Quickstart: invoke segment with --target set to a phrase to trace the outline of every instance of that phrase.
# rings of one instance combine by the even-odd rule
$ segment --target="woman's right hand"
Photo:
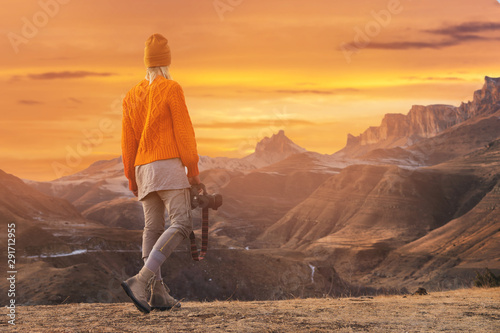
[[[201,182],[199,176],[199,175],[192,177],[188,177],[189,184],[192,185],[200,184]]]

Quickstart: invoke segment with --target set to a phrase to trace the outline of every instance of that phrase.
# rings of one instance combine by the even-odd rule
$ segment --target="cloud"
[[[421,49],[427,48],[434,49],[441,49],[447,47],[458,45],[461,42],[457,40],[443,40],[445,41],[433,42],[398,42],[376,43],[372,43],[365,48],[373,49],[396,50]]]
[[[29,105],[36,105],[43,104],[42,102],[35,100],[20,100],[19,99],[18,104]]]
[[[84,103],[80,100],[76,98],[72,97],[71,97],[67,99],[69,100],[68,101],[79,104],[80,104]]]
[[[448,35],[454,36],[455,35],[465,35],[473,33],[479,33],[489,31],[495,31],[500,30],[500,23],[492,22],[467,22],[460,24],[446,27],[437,29],[423,30],[427,32],[435,34]]]
[[[453,46],[459,45],[465,42],[470,41],[489,40],[492,38],[486,38],[481,36],[471,35],[453,35],[448,39],[437,41],[422,41],[400,42],[374,43],[369,44],[366,48],[373,49],[399,50],[418,49],[422,49],[426,48],[433,49],[440,49]],[[354,47],[356,45],[351,45]]]
[[[37,74],[29,74],[25,76],[28,78],[34,80],[43,80],[64,79],[76,79],[90,77],[105,77],[115,75],[114,73],[105,72],[101,73],[100,72],[80,71],[64,71],[60,72],[48,72]],[[19,79],[19,76],[14,76],[10,79],[15,80]]]
[[[250,122],[246,121],[236,122],[216,122],[208,123],[194,124],[194,128],[213,129],[227,128],[234,129],[239,129],[260,128],[275,127],[284,126],[307,125],[313,125],[314,123],[310,121],[299,119],[268,119],[266,120],[262,120]]]
[[[445,39],[435,40],[400,41],[386,42],[373,42],[362,48],[374,49],[393,50],[428,49],[440,49],[460,45],[468,42],[472,42],[488,40],[499,40],[499,37],[488,37],[481,35],[488,32],[500,30],[500,23],[488,22],[469,22],[461,24],[453,25],[435,29],[420,30],[424,33],[442,37]],[[347,44],[352,48],[355,48],[359,47],[352,43]]]

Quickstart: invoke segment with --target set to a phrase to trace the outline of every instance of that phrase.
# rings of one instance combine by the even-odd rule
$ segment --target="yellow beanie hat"
[[[144,63],[147,68],[152,67],[169,66],[171,63],[171,53],[170,49],[168,45],[168,40],[162,35],[157,33],[150,36],[145,43],[144,58]]]

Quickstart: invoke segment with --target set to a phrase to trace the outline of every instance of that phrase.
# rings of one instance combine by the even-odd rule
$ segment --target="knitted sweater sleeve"
[[[124,166],[124,172],[129,181],[129,189],[133,191],[138,189],[135,176],[135,169],[134,165],[138,148],[138,144],[135,138],[134,129],[133,131],[132,123],[129,116],[128,101],[128,95],[123,101],[122,135],[121,143],[122,151],[122,158]]]
[[[193,177],[199,175],[198,165],[199,157],[197,151],[197,147],[194,130],[192,124],[185,101],[183,90],[179,84],[175,83],[170,91],[169,105],[172,117],[174,134],[176,142],[180,155],[181,160],[188,170],[187,177]]]

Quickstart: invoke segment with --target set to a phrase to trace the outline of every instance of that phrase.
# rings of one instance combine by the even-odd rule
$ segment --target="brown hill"
[[[135,199],[132,194],[128,189],[128,182],[124,175],[121,157],[110,160],[102,161],[98,161],[94,163],[88,168],[77,173],[49,182],[42,182],[26,181],[26,183],[32,187],[49,195],[68,200],[86,219],[92,220],[111,227],[117,226],[133,230],[142,230],[144,223],[142,207]]]
[[[482,183],[481,178],[471,175],[452,175],[434,170],[407,170],[394,166],[366,166],[347,167],[323,183],[309,197],[292,209],[261,236],[260,240],[269,244],[274,244],[315,253],[330,253],[336,269],[345,274],[346,269],[365,272],[371,269],[393,249],[419,238],[470,210],[488,191],[488,185]]]
[[[46,218],[50,218],[54,217],[61,218],[82,218],[78,212],[70,203],[65,200],[60,199],[47,195],[35,190],[26,184],[20,179],[1,170],[0,171],[0,182],[2,189],[0,192],[0,216],[3,219],[14,219],[12,220],[25,219],[42,221]]]
[[[481,201],[465,214],[452,220],[443,226],[412,242],[394,251],[375,269],[374,274],[386,276],[384,283],[391,283],[391,281],[405,281],[403,285],[411,283],[421,283],[428,286],[435,286],[439,285],[448,288],[455,287],[464,280],[464,276],[470,275],[473,271],[488,267],[496,271],[500,270],[500,231],[499,227],[500,215],[499,205],[500,201],[500,140],[493,142],[486,148],[466,156],[431,168],[437,170],[446,170],[451,173],[480,175],[488,186],[486,195],[482,196]],[[455,277],[450,280],[450,276]]]
[[[87,219],[99,222],[103,225],[125,227],[132,230],[141,230],[144,224],[142,206],[135,199],[132,194],[128,189],[128,182],[124,175],[121,157],[110,160],[102,161],[98,161],[94,163],[86,169],[74,174],[49,182],[42,182],[26,181],[26,183],[32,187],[49,195],[54,196],[68,200]]]
[[[49,196],[38,191],[25,184],[21,179],[0,170],[0,187],[3,189],[0,192],[0,220],[3,225],[14,223],[16,224],[16,250],[21,254],[36,252],[69,251],[70,247],[62,240],[54,235],[48,230],[52,228],[70,228],[75,225],[87,223],[84,219],[72,205],[65,200]],[[7,237],[2,237],[0,241],[2,253],[7,251]],[[6,236],[6,228],[2,233]],[[7,263],[1,263],[2,267]]]
[[[144,226],[144,213],[141,205],[136,198],[125,198],[121,198],[111,199],[96,203],[83,211],[82,214],[88,219],[95,221],[99,221],[104,224],[111,227],[119,227],[131,230],[142,230]]]

